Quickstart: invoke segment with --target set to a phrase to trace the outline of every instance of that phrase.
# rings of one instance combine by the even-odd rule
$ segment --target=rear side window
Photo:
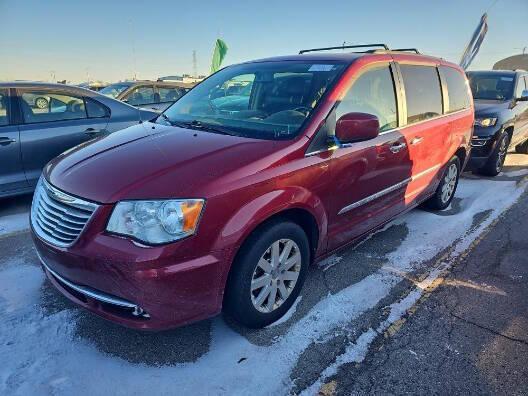
[[[407,123],[409,124],[429,119],[438,116],[442,114],[442,97],[438,73],[436,67],[413,65],[400,65],[403,78],[405,90],[407,107]]]
[[[337,120],[346,113],[355,112],[359,112],[372,114],[378,117],[380,125],[380,132],[386,131],[397,127],[397,105],[393,80],[390,67],[386,66],[370,70],[359,76],[336,109],[336,114]]]
[[[67,120],[82,119],[87,118],[85,104],[83,98],[74,96],[68,93],[57,92],[36,90],[24,91],[21,96],[21,103],[23,116],[26,123],[34,123],[60,121]]]
[[[453,68],[449,67],[440,67],[441,72],[446,82],[448,93],[448,108],[445,112],[450,113],[468,108],[470,107],[471,100],[468,93],[468,86],[464,77],[460,72]]]
[[[85,100],[87,113],[89,118],[103,118],[109,116],[109,113],[106,107],[94,100],[87,98]]]
[[[0,90],[0,126],[4,126],[9,124],[9,103],[8,99],[7,90]]]
[[[181,97],[184,93],[183,89],[166,87],[159,87],[159,92],[160,102],[170,102],[175,101]]]
[[[152,104],[156,102],[154,96],[154,88],[151,86],[141,86],[136,88],[128,95],[127,99],[127,103],[138,106],[136,105]]]

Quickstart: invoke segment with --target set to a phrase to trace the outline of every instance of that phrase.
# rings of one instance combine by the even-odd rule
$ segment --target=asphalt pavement
[[[423,296],[420,302],[405,319],[390,329],[370,348],[373,352],[362,362],[342,366],[336,375],[326,381],[319,394],[356,395],[425,394],[454,395],[528,395],[528,194],[524,194],[517,204],[510,208],[476,244],[469,254],[460,257],[449,273],[435,284],[436,288]]]

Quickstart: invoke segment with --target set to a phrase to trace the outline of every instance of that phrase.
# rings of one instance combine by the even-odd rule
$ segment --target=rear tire
[[[505,161],[508,148],[510,141],[510,136],[505,132],[499,140],[495,149],[488,159],[485,165],[481,168],[476,171],[482,175],[489,176],[497,176],[502,170]]]
[[[516,146],[515,149],[516,153],[523,154],[528,154],[528,140]]]
[[[425,206],[434,210],[444,210],[449,206],[455,194],[460,175],[461,168],[460,159],[455,155],[448,163],[446,166],[440,182],[433,196],[425,202]]]
[[[227,314],[243,325],[253,328],[261,328],[276,321],[288,311],[298,297],[305,279],[307,270],[310,260],[310,250],[307,236],[300,226],[292,222],[281,220],[267,224],[255,232],[246,240],[233,264],[227,283],[224,300],[224,309]]]

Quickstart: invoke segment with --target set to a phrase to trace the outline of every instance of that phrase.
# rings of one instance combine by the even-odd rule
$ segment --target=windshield
[[[514,75],[497,73],[468,73],[469,81],[473,96],[474,99],[489,100],[508,100],[513,97],[514,85]]]
[[[99,91],[100,93],[115,99],[122,92],[127,89],[130,85],[128,84],[113,84],[104,88]]]
[[[224,69],[202,82],[175,103],[158,119],[159,123],[169,124],[201,129],[247,137],[263,139],[289,139],[297,135],[303,123],[310,115],[324,94],[347,65],[343,63],[263,62],[232,66]]]

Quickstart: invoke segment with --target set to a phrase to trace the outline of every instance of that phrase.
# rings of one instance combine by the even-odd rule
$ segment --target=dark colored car
[[[21,82],[0,83],[0,197],[10,196],[32,192],[45,164],[61,153],[77,145],[101,135],[110,133],[153,118],[157,113],[138,109],[89,90],[57,84]],[[46,98],[47,106],[41,106],[34,98]]]
[[[126,81],[112,84],[102,89],[100,93],[134,106],[153,110],[158,112],[162,112],[192,88],[192,84],[186,84],[177,82],[147,81]]]
[[[475,71],[467,73],[473,95],[475,107],[475,126],[472,144],[472,151],[468,168],[484,175],[495,176],[501,172],[509,146],[513,146],[518,153],[528,154],[528,72],[522,71]]]
[[[254,328],[267,325],[284,315],[299,295],[310,264],[369,234],[400,214],[424,203],[434,209],[447,208],[453,198],[460,172],[468,159],[474,119],[474,111],[466,77],[460,67],[437,58],[386,50],[365,53],[307,54],[267,59],[229,66],[209,77],[175,103],[154,122],[132,127],[75,149],[51,162],[46,168],[32,204],[31,220],[34,242],[47,276],[62,293],[78,304],[103,317],[133,328],[152,329],[169,328],[209,317],[223,310],[243,324]],[[242,79],[251,81],[250,97],[245,109],[240,109],[241,89],[234,89],[233,109],[215,107],[212,97]]]

